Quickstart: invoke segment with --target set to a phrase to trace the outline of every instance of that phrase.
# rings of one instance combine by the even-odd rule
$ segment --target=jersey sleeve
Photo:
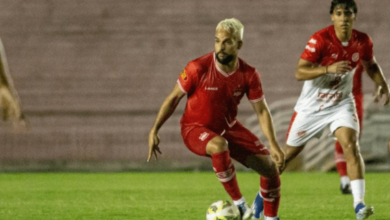
[[[311,36],[305,47],[305,48],[300,58],[308,61],[312,63],[320,63],[322,48],[323,42],[320,36],[316,35]]]
[[[368,61],[372,60],[374,56],[373,51],[373,43],[371,38],[367,35],[365,40],[364,41],[364,45],[362,57],[362,60],[367,61]]]
[[[187,65],[180,74],[178,79],[177,82],[179,86],[183,93],[187,94],[192,92],[196,86],[195,85],[196,81],[197,67],[193,62],[191,62],[187,64]]]
[[[253,103],[261,101],[264,99],[264,95],[262,87],[260,74],[255,70],[249,79],[248,83],[247,96],[249,101]]]

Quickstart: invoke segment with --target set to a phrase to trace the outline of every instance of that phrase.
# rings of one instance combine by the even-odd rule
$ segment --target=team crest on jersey
[[[353,62],[357,62],[359,59],[359,53],[357,52],[352,55],[352,60]]]
[[[180,75],[181,75],[181,78],[186,81],[187,79],[187,75],[185,69],[183,69],[183,70]]]

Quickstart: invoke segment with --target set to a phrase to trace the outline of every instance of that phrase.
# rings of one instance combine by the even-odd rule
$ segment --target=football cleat
[[[242,203],[238,205],[237,206],[240,212],[240,215],[242,220],[246,220],[250,219],[251,215],[252,217],[252,211],[253,213],[252,209],[247,206],[246,202]]]
[[[254,201],[252,205],[253,214],[252,219],[261,219],[263,216],[264,207],[263,204],[263,199],[260,194],[260,192],[258,192]]]
[[[360,203],[356,206],[355,211],[356,215],[356,219],[360,220],[361,219],[366,219],[370,216],[374,214],[374,207],[372,206],[366,206],[362,203]]]
[[[346,184],[343,188],[342,184],[340,184],[340,189],[342,194],[346,195],[348,194],[352,194],[352,192],[350,184]]]

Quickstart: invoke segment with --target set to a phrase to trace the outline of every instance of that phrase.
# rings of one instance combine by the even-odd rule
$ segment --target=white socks
[[[279,220],[279,218],[277,217],[270,217],[264,216],[264,220]]]
[[[243,197],[242,197],[238,200],[234,200],[233,203],[237,206],[241,204],[246,202],[245,198]]]
[[[350,181],[350,180],[348,176],[342,176],[340,179],[341,186],[344,187],[351,182]]]
[[[352,193],[354,201],[354,209],[357,205],[357,204],[361,203],[366,204],[364,203],[365,185],[365,180],[363,179],[355,179],[357,180],[353,180],[350,182],[351,186]]]

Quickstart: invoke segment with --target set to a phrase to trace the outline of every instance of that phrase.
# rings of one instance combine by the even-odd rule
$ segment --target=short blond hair
[[[223,29],[236,36],[238,41],[243,39],[244,27],[244,26],[238,19],[234,18],[228,18],[230,19],[226,19],[219,22],[216,28],[216,30],[221,29]]]

